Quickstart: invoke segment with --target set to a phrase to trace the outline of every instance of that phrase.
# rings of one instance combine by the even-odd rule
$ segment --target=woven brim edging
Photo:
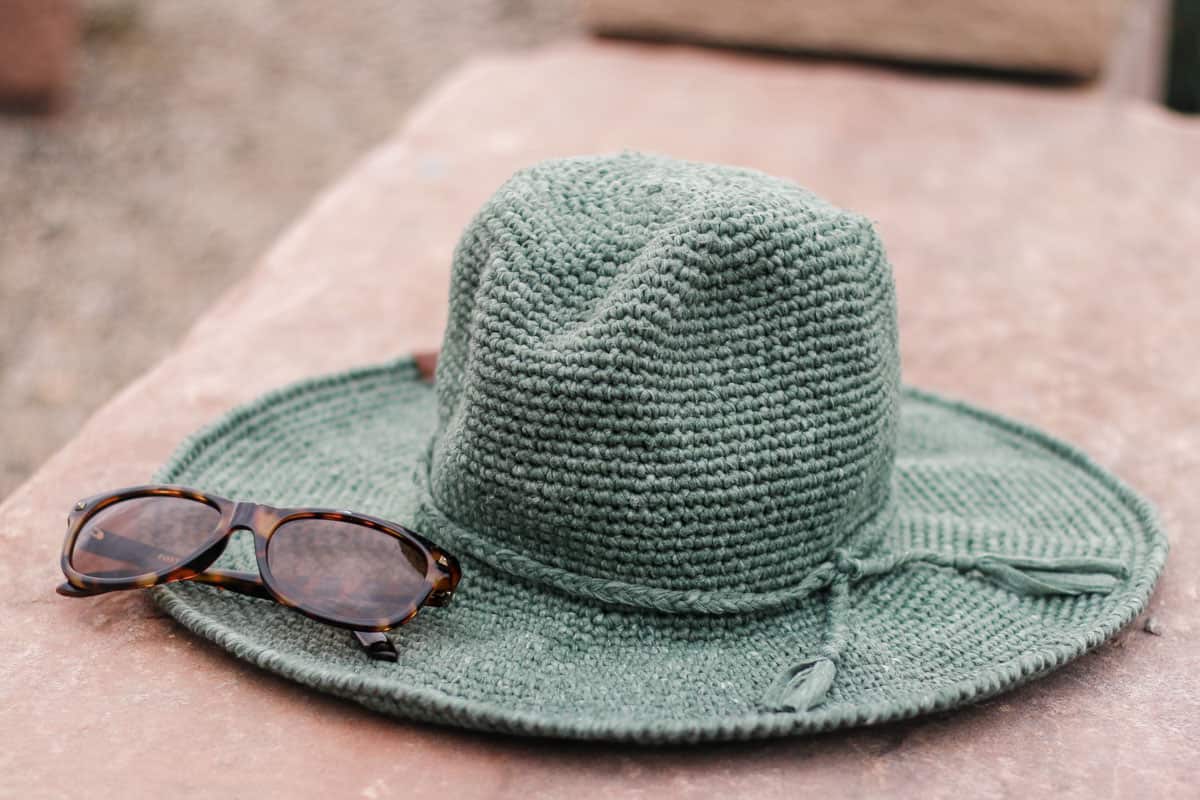
[[[239,629],[222,610],[230,595],[219,597],[203,586],[171,586],[154,592],[162,607],[189,629],[248,661],[297,682],[387,713],[443,724],[523,735],[660,744],[749,739],[799,734],[903,719],[988,698],[1054,669],[1108,640],[1141,612],[1166,561],[1166,540],[1148,503],[1073,447],[1011,420],[924,392],[908,389],[905,398],[926,403],[1009,433],[1094,477],[1134,514],[1148,545],[1140,564],[1131,564],[1131,577],[1118,601],[1081,636],[1064,638],[1052,646],[1035,649],[930,692],[912,694],[884,704],[818,709],[805,713],[758,713],[673,720],[590,720],[574,714],[568,706],[561,715],[532,714],[498,703],[458,697],[434,687],[399,684],[386,673],[356,674],[317,662],[300,648],[292,651],[274,645],[256,629]],[[215,448],[242,439],[283,403],[323,403],[322,392],[367,396],[392,384],[418,386],[420,378],[414,362],[406,357],[392,363],[306,381],[269,394],[230,413],[185,442],[155,478],[165,482],[187,481],[190,468]],[[467,575],[487,570],[486,566],[466,561]],[[313,624],[291,614],[285,625]],[[256,468],[251,462],[239,465],[248,473]]]

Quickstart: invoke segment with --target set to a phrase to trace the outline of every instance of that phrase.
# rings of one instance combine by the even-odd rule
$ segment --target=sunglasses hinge
[[[434,607],[443,607],[448,605],[452,599],[454,594],[453,590],[437,590],[430,593],[425,602],[426,605]]]

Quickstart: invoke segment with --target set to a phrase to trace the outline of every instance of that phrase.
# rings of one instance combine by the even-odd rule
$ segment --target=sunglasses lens
[[[348,624],[378,625],[413,612],[430,588],[426,578],[427,560],[423,551],[413,542],[355,522],[317,517],[284,522],[271,536],[267,548],[267,560],[275,589],[310,612]]]
[[[104,508],[88,519],[75,540],[70,557],[71,566],[80,573],[95,578],[132,578],[166,571],[180,565],[211,543],[222,516],[217,509],[198,500],[167,496],[146,496],[120,501]]]

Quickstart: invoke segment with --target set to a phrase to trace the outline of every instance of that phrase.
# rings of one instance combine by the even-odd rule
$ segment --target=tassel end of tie
[[[963,566],[979,572],[993,582],[1016,593],[1029,596],[1074,595],[1093,593],[1109,593],[1127,577],[1127,570],[1122,562],[1096,557],[1039,558],[992,555],[976,556]]]
[[[764,710],[785,712],[808,711],[820,705],[824,702],[836,675],[836,666],[832,660],[826,657],[816,657],[799,662],[784,670],[768,690],[761,703]]]

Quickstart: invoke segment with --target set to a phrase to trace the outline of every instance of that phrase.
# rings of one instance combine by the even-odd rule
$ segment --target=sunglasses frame
[[[462,575],[456,559],[417,533],[400,525],[360,513],[322,508],[282,508],[242,501],[234,501],[185,487],[173,485],[142,485],[96,495],[77,502],[70,513],[60,564],[67,581],[56,589],[61,595],[81,598],[121,590],[145,588],[186,580],[217,586],[242,594],[271,600],[322,623],[354,631],[381,633],[409,622],[423,606],[445,606],[450,600]],[[302,602],[275,587],[266,555],[270,539],[283,524],[300,519],[315,519],[355,523],[408,542],[426,556],[425,588],[408,606],[387,617],[373,618],[367,623],[331,617],[305,609]],[[78,571],[71,564],[72,549],[89,519],[101,510],[122,501],[151,496],[178,498],[205,503],[220,512],[220,521],[199,549],[168,568],[131,577],[96,579]],[[220,557],[234,533],[246,529],[254,536],[258,573],[212,568],[212,564]],[[369,651],[386,643],[386,637],[357,636]]]

